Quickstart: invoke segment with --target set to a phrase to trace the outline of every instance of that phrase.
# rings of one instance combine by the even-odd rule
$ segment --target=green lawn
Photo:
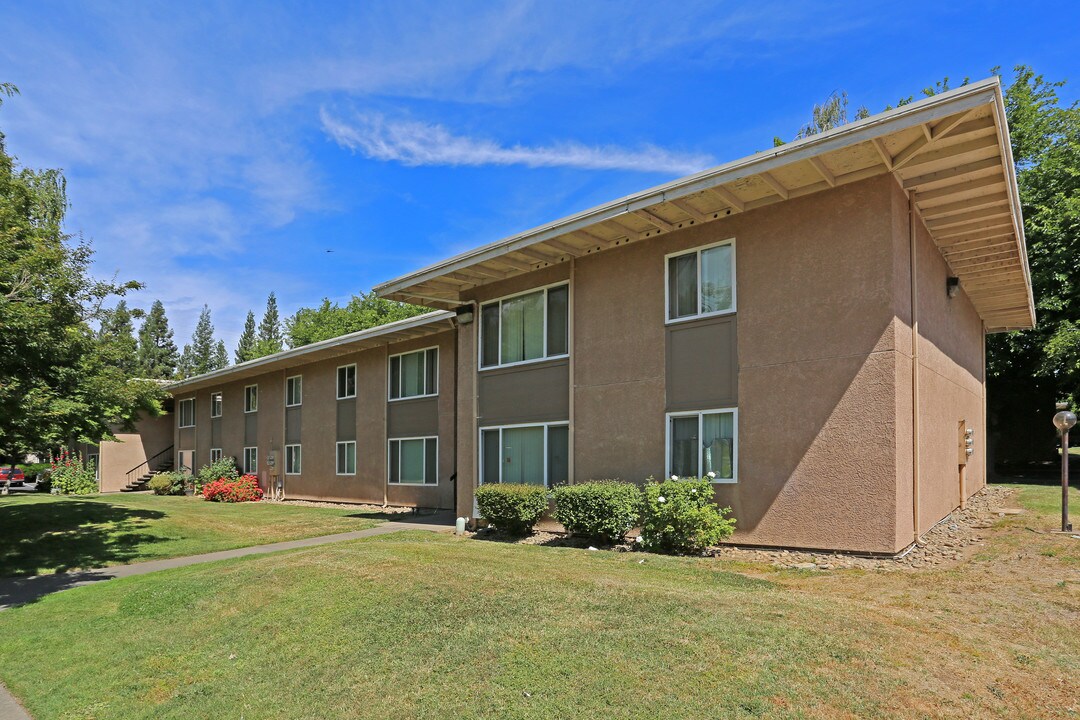
[[[142,494],[116,494],[82,497],[20,494],[0,498],[0,526],[4,538],[0,544],[0,577],[76,570],[194,554],[361,529],[377,524],[377,516],[350,509],[311,508],[267,503],[225,504],[204,502],[201,498],[165,497]]]
[[[1054,488],[1031,488],[1020,498],[1033,512],[1001,521],[984,553],[953,568],[920,572],[806,572],[756,568],[737,574],[719,561],[502,544],[413,532],[167,571],[66,591],[0,615],[0,677],[39,720],[78,718],[692,718],[1073,717],[1080,691],[1080,586],[1074,569],[1080,542],[1043,532],[1054,519],[1039,508]]]

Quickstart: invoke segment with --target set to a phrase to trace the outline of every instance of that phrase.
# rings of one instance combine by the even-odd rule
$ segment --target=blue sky
[[[327,297],[338,300],[449,255],[675,177],[769,147],[774,134],[790,139],[815,104],[837,89],[874,112],[943,78],[984,78],[992,67],[1027,63],[1051,79],[1072,79],[1063,96],[1078,97],[1080,4],[1029,2],[935,3],[618,2],[278,3],[5,3],[0,9],[0,80],[17,84],[23,93],[0,108],[0,128],[24,165],[64,168],[70,192],[69,230],[93,240],[97,274],[147,282],[132,303],[147,308],[155,297],[164,300],[179,343],[187,341],[202,303],[209,303],[219,333],[232,349],[248,308],[260,315],[268,292],[276,291],[284,314]]]

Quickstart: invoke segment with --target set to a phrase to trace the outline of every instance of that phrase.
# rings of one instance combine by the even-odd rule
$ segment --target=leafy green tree
[[[76,241],[62,230],[67,203],[65,178],[58,169],[38,170],[21,166],[6,150],[5,137],[0,132],[0,336],[7,351],[0,354],[0,454],[10,460],[31,452],[43,452],[77,442],[96,443],[111,437],[113,423],[129,428],[141,412],[160,413],[161,390],[154,383],[131,380],[119,364],[129,352],[101,339],[90,324],[105,321],[104,302],[142,287],[138,282],[101,282],[90,276],[91,248],[87,241]],[[18,93],[14,86],[0,82],[0,100]]]
[[[142,323],[138,335],[138,344],[136,373],[139,377],[158,380],[171,379],[176,376],[179,357],[162,301],[155,300]]]
[[[388,300],[377,296],[373,293],[362,293],[353,297],[343,308],[326,298],[318,308],[301,308],[285,322],[290,347],[297,347],[419,315],[431,311],[427,308]]]
[[[839,127],[848,123],[848,109],[849,101],[848,94],[844,91],[834,91],[823,103],[815,104],[812,110],[812,117],[810,122],[803,125],[795,136],[796,140],[812,136]],[[853,120],[859,120],[869,116],[869,111],[865,106],[861,106],[856,110]],[[785,141],[778,137],[774,137],[774,147],[785,144]]]
[[[256,331],[255,317],[253,312],[249,310],[245,322],[243,331],[240,336],[238,342],[235,352],[235,362],[240,363],[255,359]]]
[[[129,309],[125,300],[121,299],[112,310],[104,311],[98,334],[99,341],[111,345],[117,357],[117,365],[127,376],[132,377],[137,376],[138,364],[138,345],[134,335],[133,314]]]
[[[275,292],[271,292],[268,297],[265,312],[259,326],[257,339],[255,344],[254,357],[261,357],[282,351],[285,345]]]

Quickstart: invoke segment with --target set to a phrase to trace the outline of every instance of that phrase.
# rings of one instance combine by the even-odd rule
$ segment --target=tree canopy
[[[316,308],[301,308],[292,316],[286,320],[286,331],[290,347],[297,347],[419,315],[431,311],[427,308],[388,300],[371,293],[362,293],[356,295],[343,307],[324,298],[320,306]]]
[[[275,292],[271,292],[268,297],[265,311],[259,326],[254,351],[254,357],[262,357],[282,351],[284,347],[284,340]]]
[[[255,352],[256,336],[256,326],[254,313],[249,310],[247,314],[243,330],[238,340],[237,346],[234,355],[236,363],[242,363],[256,358]]]
[[[131,343],[114,343],[91,328],[96,322],[109,331],[130,332],[130,319],[102,310],[104,302],[142,287],[138,282],[102,282],[90,276],[92,249],[88,241],[68,235],[63,228],[67,208],[66,181],[60,170],[23,168],[7,151],[4,134],[0,133],[0,332],[5,350],[0,355],[0,453],[9,457],[53,448],[75,441],[96,442],[111,436],[111,424],[130,426],[140,412],[160,413],[160,391],[155,383],[132,380],[123,367],[130,359]],[[0,82],[0,100],[18,93],[14,86]]]
[[[204,304],[192,335],[191,343],[185,345],[178,364],[178,377],[185,378],[199,375],[223,368],[228,365],[228,354],[223,342],[219,340],[215,340],[210,308]]]
[[[179,358],[177,347],[173,339],[173,332],[170,328],[163,304],[160,300],[155,300],[142,323],[138,335],[138,344],[136,370],[137,377],[161,380],[172,379],[176,375]]]

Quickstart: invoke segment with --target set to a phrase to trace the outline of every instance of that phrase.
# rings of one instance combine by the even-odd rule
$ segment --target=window
[[[245,447],[243,450],[243,470],[244,474],[256,474],[258,471],[258,451],[257,447]]]
[[[286,407],[300,406],[302,403],[302,376],[298,375],[287,378],[286,383]]]
[[[356,445],[355,441],[344,441],[336,443],[336,475],[356,475]]]
[[[732,312],[735,308],[734,240],[728,240],[721,243],[667,257],[667,321],[673,321]]]
[[[737,409],[726,409],[710,411],[668,414],[668,475],[683,477],[703,477],[713,473],[712,481],[717,483],[736,482],[737,476]]]
[[[92,466],[94,470],[95,480],[100,481],[100,454],[87,454],[87,462]]]
[[[215,392],[210,394],[210,414],[211,418],[218,418],[222,416],[223,396],[221,392]]]
[[[337,368],[337,399],[346,399],[356,397],[356,364],[352,364]]]
[[[486,303],[481,308],[481,367],[486,368],[534,361],[568,355],[568,306],[569,286],[564,284]]]
[[[217,462],[221,460],[223,456],[222,449],[218,448],[210,448],[209,454],[210,462],[213,463]]]
[[[567,483],[569,473],[569,429],[566,423],[495,427],[481,429],[481,483],[520,483],[542,485],[549,487]]]
[[[178,424],[180,428],[195,427],[195,400],[192,398],[179,400],[178,419]]]
[[[245,387],[244,393],[245,395],[245,413],[252,413],[258,410],[258,385],[250,385]]]
[[[437,395],[438,355],[438,348],[429,348],[424,350],[392,356],[390,357],[389,378],[389,396],[391,400]]]
[[[301,472],[301,444],[285,445],[285,475],[299,475]]]
[[[426,437],[424,438],[406,438],[389,440],[389,475],[388,480],[390,484],[438,485],[437,464],[437,437]]]

